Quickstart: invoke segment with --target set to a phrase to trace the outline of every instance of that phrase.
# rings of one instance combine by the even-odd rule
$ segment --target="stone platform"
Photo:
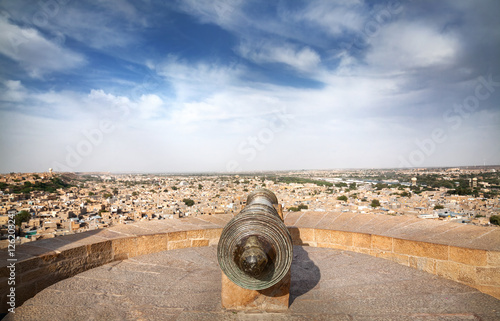
[[[16,315],[10,314],[4,320],[235,320],[404,320],[477,320],[500,320],[500,301],[471,287],[387,260],[360,253],[335,249],[295,246],[292,268],[292,284],[289,310],[285,313],[229,312],[221,309],[221,277],[216,254],[216,245],[205,247],[197,247],[158,252],[109,263],[58,282],[43,290],[16,309]]]
[[[500,228],[467,225],[448,222],[423,220],[408,216],[393,216],[370,214],[308,211],[286,213],[285,222],[291,234],[294,245],[306,246],[345,251],[351,255],[366,254],[378,260],[385,260],[428,273],[430,277],[437,276],[469,286],[500,300]],[[67,279],[78,278],[96,268],[113,266],[122,261],[129,262],[153,255],[171,255],[164,252],[217,245],[223,228],[233,216],[229,213],[185,218],[181,219],[144,221],[132,224],[118,225],[110,228],[32,242],[16,247],[14,252],[0,251],[0,317],[4,316],[12,303],[17,307],[49,287]],[[12,287],[8,282],[15,274],[15,302],[12,302]],[[423,296],[432,297],[433,293],[429,291]],[[421,296],[410,300],[424,300]],[[220,273],[216,278],[220,284]],[[399,311],[396,304],[393,311]],[[459,317],[470,318],[468,314]],[[15,269],[9,266],[15,263]],[[68,309],[77,305],[71,304]]]

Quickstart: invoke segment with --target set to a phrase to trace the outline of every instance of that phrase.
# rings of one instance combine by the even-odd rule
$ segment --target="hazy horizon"
[[[308,1],[278,2],[226,0],[207,2],[188,0],[165,3],[158,1],[88,1],[84,2],[7,0],[0,5],[0,172],[43,172],[49,169],[66,172],[94,172],[187,173],[361,169],[500,165],[500,19],[500,2],[494,0],[466,1],[396,1],[378,2]]]
[[[136,171],[87,171],[83,172],[77,171],[73,172],[53,171],[54,173],[95,174],[104,174],[104,173],[112,175],[189,175],[193,176],[202,175],[218,175],[222,174],[226,175],[251,175],[261,173],[271,173],[294,172],[328,171],[358,171],[371,170],[375,171],[396,170],[404,170],[419,169],[423,168],[428,169],[470,168],[470,169],[486,167],[486,168],[495,167],[500,167],[500,163],[496,165],[476,165],[454,166],[444,166],[422,167],[400,168],[402,167],[384,168],[361,167],[359,168],[326,168],[306,169],[304,168],[300,169],[258,170],[227,172],[229,171],[171,171],[173,172],[165,171],[150,172]],[[41,173],[48,172],[51,168],[44,171],[34,172],[0,172],[0,174],[7,175],[5,174],[16,173],[16,174],[23,173]]]

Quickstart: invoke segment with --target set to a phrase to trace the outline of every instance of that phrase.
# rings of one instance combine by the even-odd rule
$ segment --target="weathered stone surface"
[[[271,312],[284,311],[288,309],[290,289],[290,282],[291,272],[289,271],[285,277],[279,282],[270,288],[262,290],[251,290],[245,289],[231,282],[223,272],[222,275],[221,303],[222,307],[229,310],[246,311],[250,311],[254,310]]]
[[[278,313],[251,311],[226,311],[221,305],[221,273],[216,261],[216,246],[167,251],[140,256],[120,262],[114,262],[89,270],[48,287],[16,309],[16,314],[7,315],[5,320],[232,320],[417,320],[427,321],[448,320],[498,320],[500,316],[500,301],[465,285],[458,283],[389,261],[353,252],[298,246],[294,247],[294,257],[291,273],[291,284],[288,310]],[[495,289],[481,288],[487,292]],[[494,273],[494,270],[480,273]]]
[[[370,249],[371,247],[371,236],[370,234],[360,233],[353,233],[352,235],[352,239],[353,247],[358,248],[363,248]]]
[[[328,230],[316,229],[315,232],[315,241],[318,242],[337,244],[345,246],[353,246],[353,233],[349,232],[341,231]]]
[[[314,229],[306,228],[289,228],[289,231],[292,237],[294,244],[301,245],[305,245],[314,244],[315,240],[315,236],[314,235],[315,231]]]
[[[169,241],[168,244],[168,250],[182,249],[186,248],[191,247],[191,240],[187,239],[183,239],[185,240],[173,241]]]
[[[409,266],[418,269],[432,274],[436,274],[436,260],[431,258],[411,257],[409,257]]]
[[[496,286],[500,286],[500,267],[477,267],[476,270],[478,280],[479,284],[483,285]]]
[[[500,287],[497,274],[500,267],[500,229],[492,227],[483,227],[457,224],[439,221],[423,221],[409,217],[393,217],[384,215],[309,211],[311,212],[285,213],[285,223],[297,226],[289,228],[295,244],[332,248],[369,254],[468,284],[500,298]],[[112,261],[122,260],[160,251],[212,245],[216,245],[224,225],[233,217],[229,214],[193,217],[183,219],[142,222],[125,225],[119,225],[106,229],[42,240],[16,247],[17,269],[20,286],[32,289],[42,289],[59,280]],[[5,277],[9,274],[6,268],[8,255],[6,251],[0,251],[0,277]],[[6,293],[6,284],[1,284],[0,294]]]
[[[385,251],[392,251],[393,245],[393,239],[389,237],[376,235],[372,235],[371,240],[372,244],[371,242],[372,249],[375,249]]]
[[[209,244],[209,240],[203,239],[193,239],[195,240],[191,240],[191,247],[199,247],[208,246]]]
[[[437,259],[444,260],[448,260],[448,246],[444,245],[412,241],[400,239],[393,239],[393,252],[403,254],[414,256],[424,257]]]
[[[487,264],[492,266],[496,266],[500,267],[500,252],[494,251],[488,251],[487,254]]]
[[[451,246],[449,248],[449,259],[456,262],[477,266],[487,266],[487,251],[483,250],[470,249],[466,248],[462,248]]]

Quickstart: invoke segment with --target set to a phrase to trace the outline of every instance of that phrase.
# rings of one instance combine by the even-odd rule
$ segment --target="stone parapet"
[[[482,227],[437,221],[429,221],[406,217],[395,217],[383,215],[322,212],[297,212],[285,214],[285,222],[289,229],[295,244],[338,249],[362,253],[386,259],[468,285],[500,299],[500,228]],[[25,301],[52,284],[82,272],[111,262],[167,250],[213,245],[217,244],[223,227],[233,216],[229,214],[217,215],[158,221],[140,222],[128,225],[119,225],[106,229],[42,240],[18,246],[15,251],[16,307]],[[8,280],[10,273],[8,267],[8,252],[4,249],[0,254],[0,280],[1,312],[6,312],[9,291]]]
[[[484,227],[439,221],[430,221],[412,218],[408,216],[394,217],[384,215],[320,212],[298,212],[287,215],[285,222],[289,228],[295,245],[307,245],[317,247],[332,248],[362,253],[390,260],[401,264],[468,285],[494,297],[500,300],[500,228],[494,227]]]

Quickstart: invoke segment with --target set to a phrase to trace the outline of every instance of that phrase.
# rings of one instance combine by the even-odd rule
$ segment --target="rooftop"
[[[289,311],[285,313],[233,312],[223,311],[220,306],[221,274],[216,255],[216,246],[166,251],[142,256],[101,266],[55,284],[44,290],[18,308],[15,315],[9,315],[5,320],[208,320],[424,320],[494,320],[500,318],[500,301],[467,286],[386,260],[363,254],[340,250],[295,246],[292,268],[292,285]]]
[[[440,221],[426,221],[413,218],[371,214],[304,211],[286,214],[285,220],[295,244],[290,309],[286,314],[261,314],[260,319],[311,319],[368,320],[373,319],[416,320],[494,320],[500,318],[500,228],[473,226]],[[215,251],[222,229],[231,218],[231,214],[222,214],[120,225],[106,229],[42,240],[16,247],[16,314],[7,316],[7,320],[46,319],[152,320],[157,319],[194,320],[247,319],[255,317],[247,313],[226,313],[220,309],[220,270],[216,261]],[[2,312],[6,312],[7,282],[2,282]],[[0,251],[0,262],[8,263],[8,251]],[[0,271],[4,281],[9,276],[5,265]]]

